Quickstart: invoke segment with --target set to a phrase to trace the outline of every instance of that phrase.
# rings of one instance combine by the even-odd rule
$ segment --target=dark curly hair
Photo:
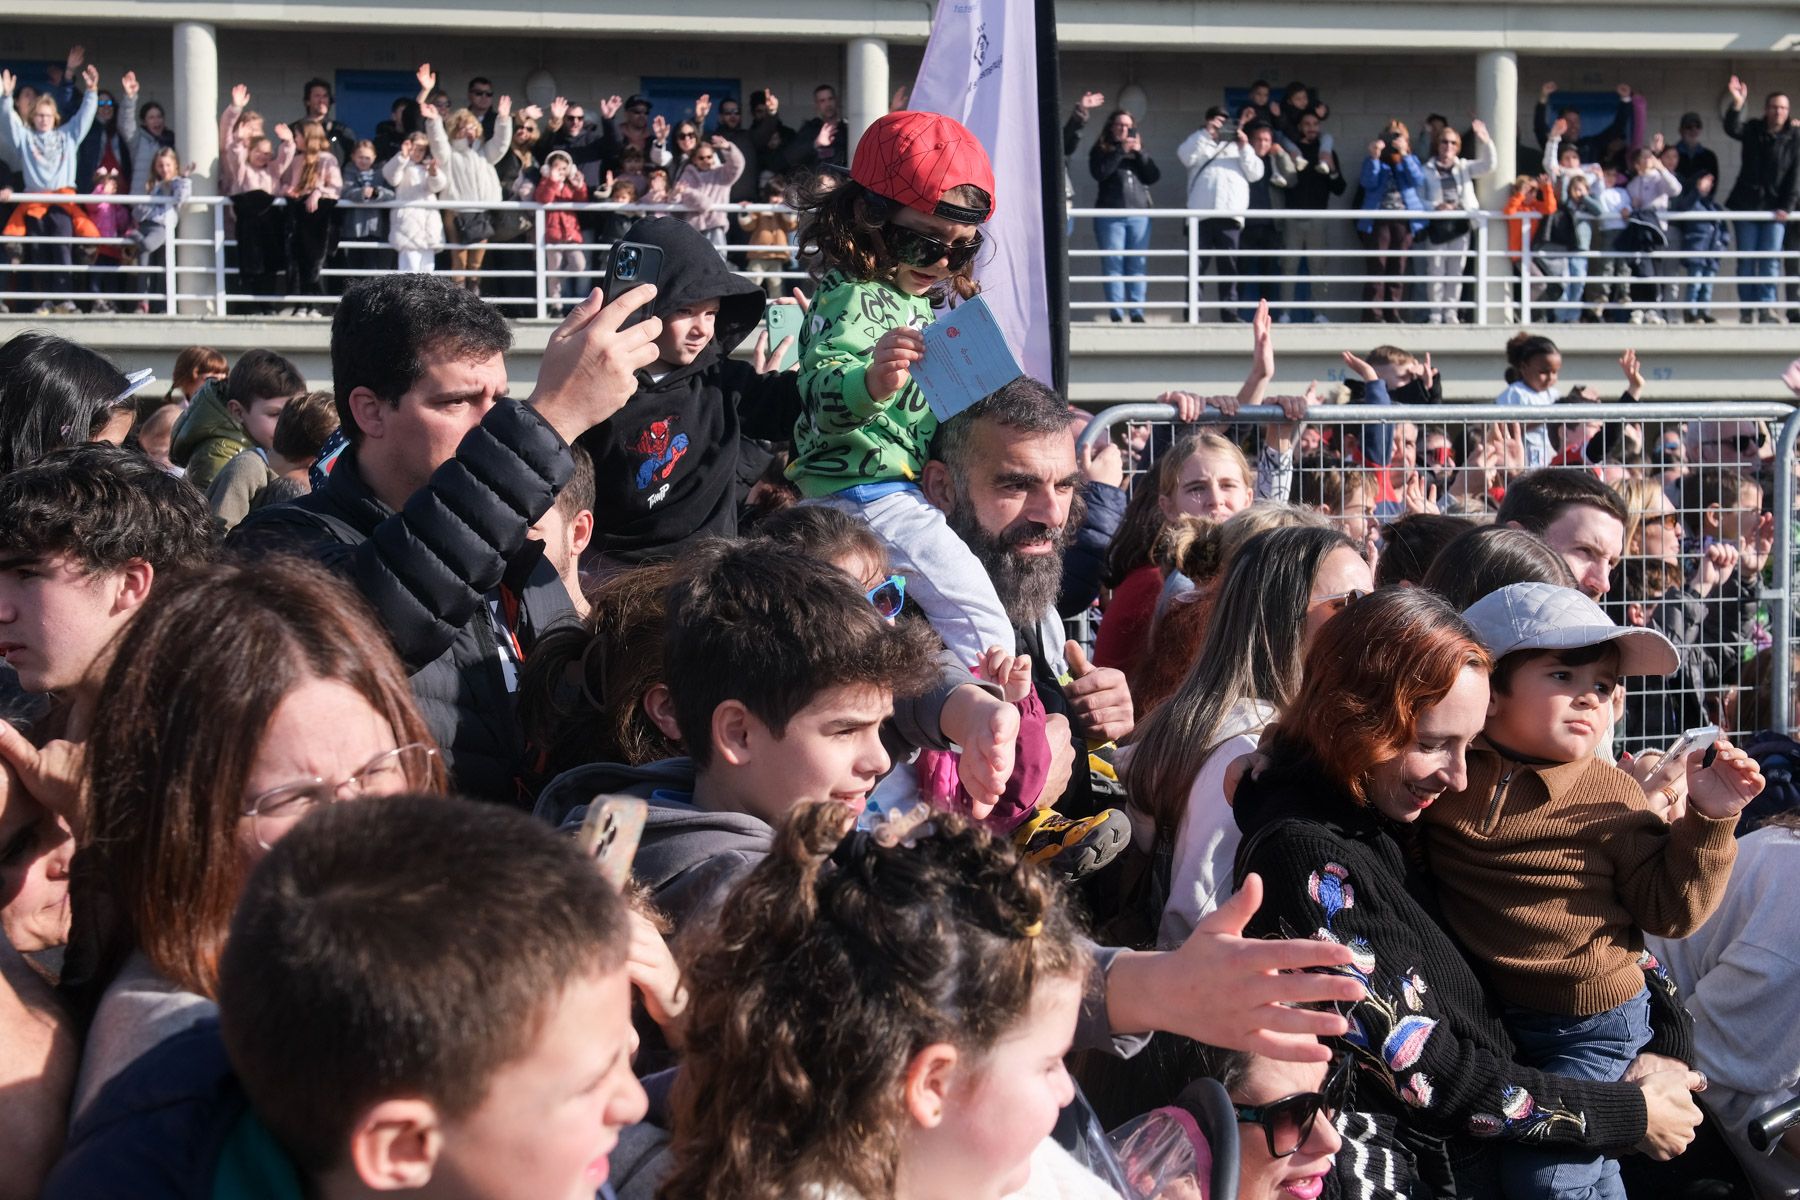
[[[658,1192],[659,1200],[784,1200],[811,1188],[877,1200],[893,1197],[902,1125],[903,1078],[912,1058],[925,1046],[946,1042],[977,1056],[1023,1019],[1042,980],[1084,978],[1087,963],[1067,901],[1058,886],[1005,842],[954,816],[939,813],[911,844],[885,848],[865,833],[845,836],[854,816],[839,805],[797,807],[777,834],[774,848],[719,908],[720,920],[689,948],[688,981],[695,1000],[686,1030],[690,1053],[674,1088],[673,1169]]]
[[[793,183],[789,203],[805,215],[798,239],[814,279],[836,269],[858,282],[890,278],[898,265],[888,251],[882,236],[891,202],[873,193],[860,184],[836,174],[820,173]],[[941,287],[965,300],[979,291],[971,263],[953,273]],[[945,193],[945,199],[973,207],[991,207],[989,194],[973,185],[961,185]]]
[[[139,558],[161,572],[201,566],[217,556],[221,536],[202,495],[186,481],[166,474],[140,453],[97,442],[58,450],[0,479],[0,558],[13,559],[68,554],[90,572],[116,570]]]

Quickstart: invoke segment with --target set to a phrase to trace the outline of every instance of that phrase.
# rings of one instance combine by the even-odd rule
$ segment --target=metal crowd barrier
[[[1778,403],[1565,403],[1547,409],[1488,405],[1314,405],[1292,434],[1296,448],[1288,494],[1257,497],[1320,507],[1378,559],[1388,523],[1414,512],[1446,512],[1489,523],[1504,487],[1520,468],[1508,434],[1547,438],[1552,452],[1581,445],[1598,465],[1569,467],[1596,471],[1625,499],[1629,517],[1624,558],[1610,571],[1612,590],[1603,603],[1618,622],[1649,625],[1674,634],[1684,662],[1675,676],[1628,680],[1626,714],[1614,750],[1664,749],[1685,726],[1716,723],[1738,741],[1767,729],[1792,736],[1795,637],[1796,443],[1800,438],[1800,410]],[[1124,453],[1127,489],[1157,485],[1160,459],[1182,434],[1211,429],[1239,444],[1253,468],[1272,428],[1286,423],[1279,407],[1244,407],[1229,419],[1209,408],[1195,426],[1176,426],[1173,406],[1150,403],[1114,406],[1097,413],[1079,440],[1084,448],[1112,441]],[[1704,564],[1712,547],[1729,548],[1738,561],[1725,571]],[[1505,461],[1490,479],[1480,457],[1483,446],[1501,451]]]

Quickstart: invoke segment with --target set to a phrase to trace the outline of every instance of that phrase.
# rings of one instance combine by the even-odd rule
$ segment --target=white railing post
[[[163,248],[163,277],[166,314],[172,316],[176,314],[177,293],[178,289],[176,272],[177,242],[181,215],[177,207],[172,220],[167,223],[168,232]],[[172,203],[167,207],[176,207]]]
[[[212,206],[214,299],[215,311],[220,316],[228,315],[224,226],[224,205],[229,201],[222,197],[215,199]]]
[[[1187,242],[1188,324],[1200,324],[1201,298],[1199,224],[1199,219],[1191,216],[1186,219]]]
[[[1490,243],[1488,213],[1477,213],[1473,224],[1476,253],[1476,278],[1474,324],[1485,326],[1488,322],[1489,261]]]
[[[1520,324],[1528,326],[1532,320],[1531,301],[1531,281],[1532,273],[1531,244],[1533,231],[1530,218],[1522,213],[1518,215],[1521,245],[1519,268],[1521,284],[1520,309]]]
[[[548,315],[547,307],[546,248],[546,228],[549,212],[542,205],[537,209],[534,223],[534,288],[537,319],[545,319]]]

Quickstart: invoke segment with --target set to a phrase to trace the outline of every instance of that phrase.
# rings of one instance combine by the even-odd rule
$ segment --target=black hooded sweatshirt
[[[638,372],[639,390],[619,412],[577,439],[593,459],[596,484],[594,552],[638,564],[674,557],[689,540],[705,536],[736,536],[744,486],[739,482],[748,439],[789,441],[802,406],[794,372],[758,375],[748,363],[728,357],[762,319],[766,298],[760,286],[730,271],[708,239],[678,218],[642,219],[629,230],[628,240],[658,246],[665,255],[653,313],[665,319],[679,307],[710,298],[720,300],[713,341],[690,364],[669,370],[660,362]]]

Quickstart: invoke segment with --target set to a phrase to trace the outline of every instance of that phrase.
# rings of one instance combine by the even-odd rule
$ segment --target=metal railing
[[[1740,253],[1733,248],[1701,252],[1680,249],[1683,225],[1772,223],[1774,213],[1665,212],[1667,246],[1634,254],[1611,248],[1618,232],[1594,226],[1591,248],[1579,253],[1541,244],[1543,214],[1450,210],[1283,209],[1240,211],[1170,208],[1120,210],[1071,207],[1078,231],[1069,251],[1073,313],[1161,313],[1188,324],[1248,318],[1260,298],[1267,297],[1278,319],[1351,320],[1372,309],[1425,321],[1436,317],[1472,324],[1555,322],[1561,309],[1572,319],[1680,322],[1691,309],[1710,315],[1749,308],[1785,310],[1800,298],[1800,250]],[[1364,221],[1423,225],[1406,249],[1369,247],[1360,241],[1355,226]],[[1132,218],[1149,221],[1149,245],[1135,250],[1099,246],[1099,223]],[[1245,221],[1234,250],[1209,241],[1209,221]],[[1300,222],[1319,224],[1325,244],[1305,249],[1290,247]],[[1431,229],[1467,223],[1466,244],[1430,242]],[[1745,303],[1738,286],[1774,286],[1776,297]],[[1377,299],[1368,293],[1376,286],[1401,289],[1401,297]],[[1774,261],[1773,277],[1755,274],[1748,265]],[[1573,300],[1550,294],[1574,284]],[[1450,294],[1434,298],[1428,287],[1443,284]],[[1723,273],[1724,259],[1736,264],[1736,273]],[[1141,269],[1129,270],[1133,258],[1144,259]],[[1083,270],[1098,260],[1100,274]]]
[[[1795,452],[1800,439],[1800,411],[1781,403],[1562,404],[1549,409],[1485,405],[1315,405],[1300,426],[1288,426],[1279,407],[1245,407],[1229,418],[1209,409],[1196,426],[1176,426],[1173,406],[1152,403],[1115,406],[1097,414],[1080,438],[1084,449],[1112,440],[1125,456],[1127,489],[1157,485],[1160,456],[1186,431],[1209,428],[1233,439],[1255,465],[1274,428],[1293,440],[1292,471],[1284,494],[1257,496],[1325,510],[1378,564],[1389,522],[1415,512],[1446,512],[1488,522],[1521,460],[1471,463],[1471,452],[1541,433],[1582,458],[1621,495],[1630,514],[1622,560],[1610,571],[1611,589],[1604,603],[1617,621],[1652,626],[1671,636],[1682,654],[1682,669],[1667,679],[1631,679],[1614,750],[1665,748],[1683,727],[1716,722],[1737,740],[1767,729],[1793,735],[1795,620],[1792,592],[1800,530],[1795,527]],[[1594,436],[1604,433],[1607,446],[1596,458]]]
[[[1089,218],[1147,220],[1151,244],[1140,250],[1101,249],[1078,234],[1069,252],[1073,317],[1134,313],[1191,325],[1246,318],[1263,295],[1280,320],[1355,320],[1373,309],[1408,320],[1523,325],[1560,320],[1678,322],[1689,316],[1800,309],[1800,246],[1794,250],[1691,252],[1678,248],[1682,226],[1703,221],[1733,229],[1774,220],[1773,213],[1665,213],[1670,247],[1634,255],[1611,248],[1612,232],[1596,228],[1594,247],[1582,254],[1540,245],[1541,215],[1356,209],[1225,211],[1192,209],[1112,210],[1071,208],[1081,230],[1091,229]],[[333,287],[348,279],[396,270],[395,251],[382,241],[337,241],[321,272],[326,293],[246,292],[235,268],[237,244],[230,231],[230,198],[194,196],[185,208],[208,214],[208,234],[174,236],[161,264],[56,263],[57,246],[75,252],[130,245],[130,238],[0,236],[0,303],[88,305],[124,297],[167,315],[199,303],[218,316],[283,306],[330,306]],[[603,274],[608,241],[547,242],[545,213],[688,214],[679,205],[413,202],[338,200],[335,221],[356,210],[513,213],[531,217],[531,231],[514,241],[446,244],[443,251],[480,251],[485,259],[477,269],[437,268],[470,280],[516,316],[551,318],[562,293]],[[1407,249],[1373,249],[1357,242],[1357,222],[1468,223],[1467,244],[1433,244],[1422,231]],[[786,288],[807,279],[796,260],[755,259],[757,246],[731,245],[726,256],[734,268]],[[1224,217],[1266,223],[1260,242],[1226,253],[1207,244],[1208,222]],[[14,205],[170,204],[167,197],[19,194]],[[1287,245],[1299,222],[1315,223],[1325,244],[1302,252]],[[579,250],[589,259],[583,272],[550,268],[551,254]],[[726,205],[725,216],[792,211],[779,204]],[[1745,299],[1745,289],[1772,288],[1774,298]],[[32,286],[66,271],[66,287]],[[1367,293],[1379,285],[1389,291],[1378,303]],[[1756,275],[1757,264],[1773,264],[1773,274]],[[1237,299],[1226,301],[1220,289],[1236,287]]]
[[[319,272],[325,291],[247,291],[236,265],[239,244],[230,227],[233,208],[230,197],[192,197],[183,209],[205,213],[210,226],[207,236],[177,235],[168,239],[158,265],[55,261],[54,248],[67,247],[71,252],[133,247],[131,237],[0,236],[0,304],[92,305],[98,302],[146,300],[152,312],[173,315],[185,305],[203,305],[211,315],[247,315],[303,306],[327,309],[336,301],[329,282],[397,272],[397,252],[385,241],[334,240]],[[479,205],[438,200],[409,202],[338,200],[331,211],[334,224],[354,210],[428,210],[434,217],[447,212],[516,213],[530,217],[530,230],[518,239],[472,243],[445,242],[438,250],[482,252],[480,268],[440,267],[440,272],[466,278],[512,315],[552,319],[559,303],[571,303],[586,289],[564,284],[600,281],[611,241],[548,242],[546,214],[688,215],[696,210],[677,204],[560,203],[547,205],[514,201]],[[794,262],[755,257],[780,247],[731,244],[724,249],[733,268],[786,289],[809,278]],[[170,197],[136,195],[18,194],[9,204],[92,207],[100,204],[172,206]],[[550,254],[578,250],[588,258],[587,270],[550,269]],[[720,208],[731,221],[741,214],[792,211],[781,205],[737,204]],[[34,279],[64,275],[77,287],[31,287]],[[270,211],[284,214],[298,211],[298,204],[278,197]],[[273,273],[288,283],[294,278],[289,260]],[[368,265],[350,265],[355,255]]]

